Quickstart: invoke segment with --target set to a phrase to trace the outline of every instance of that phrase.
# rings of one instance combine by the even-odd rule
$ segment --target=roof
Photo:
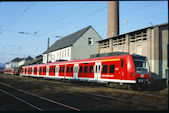
[[[162,23],[164,24],[160,24],[147,27],[143,28],[133,31],[126,33],[122,34],[112,37],[111,38],[114,38],[126,35],[127,34],[133,33],[138,31],[145,30],[145,29],[157,27],[164,26],[168,25],[168,23]],[[102,40],[96,41],[99,42],[105,41],[111,39],[109,38],[107,38]]]
[[[34,59],[30,56],[29,56],[24,59],[26,60],[32,60]]]
[[[18,62],[25,59],[26,60],[32,60],[34,59],[30,56],[29,56],[25,58],[18,58],[18,57],[12,60],[11,62]]]
[[[18,57],[14,59],[10,62],[18,62],[24,59],[22,58],[18,58]]]
[[[37,59],[43,57],[42,55],[39,55],[35,57]]]
[[[119,58],[117,59],[124,57],[124,56],[128,56],[132,54],[121,54],[123,55],[113,56],[108,56],[95,58],[91,58],[78,60],[65,61],[59,62],[50,63],[42,64],[28,65],[23,67],[39,66],[43,66],[46,65],[44,66],[50,65],[54,65],[61,64],[70,63],[68,64],[83,62],[92,62],[98,60],[112,59],[114,59]]]
[[[87,31],[89,31],[87,30],[93,26],[89,26],[87,27],[82,29],[76,32],[62,38],[63,39],[58,40],[47,50],[42,54],[47,54],[45,53],[50,52],[58,50],[63,48],[72,46],[76,41],[77,40]]]

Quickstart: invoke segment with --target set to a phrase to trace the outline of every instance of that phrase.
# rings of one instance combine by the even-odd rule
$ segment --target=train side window
[[[62,73],[64,73],[64,67],[62,67]]]
[[[69,67],[67,67],[67,74],[69,71]]]
[[[46,68],[44,66],[43,70],[43,73],[46,73]]]
[[[93,66],[90,66],[90,68],[89,73],[93,73]]]
[[[121,60],[121,67],[123,67],[123,60]]]
[[[109,73],[114,73],[114,69],[115,65],[110,65],[109,69]]]
[[[87,73],[88,67],[86,65],[84,68],[84,73]]]
[[[102,72],[103,73],[107,73],[107,65],[103,65]]]
[[[95,68],[96,67],[95,73],[97,73],[97,68],[98,66],[96,64]]]
[[[57,68],[53,67],[53,71],[55,74],[55,69]]]
[[[98,73],[100,73],[100,64],[98,68]]]
[[[71,73],[73,73],[73,67],[71,67],[70,70]]]
[[[60,66],[59,72],[61,73],[61,68]]]
[[[82,72],[83,67],[81,66],[80,65],[79,73],[83,73]]]

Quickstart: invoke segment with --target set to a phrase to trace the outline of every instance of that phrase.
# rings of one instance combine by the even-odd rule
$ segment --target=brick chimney
[[[108,26],[107,31],[107,38],[109,38],[119,35],[119,1],[108,1],[108,23],[107,28]]]

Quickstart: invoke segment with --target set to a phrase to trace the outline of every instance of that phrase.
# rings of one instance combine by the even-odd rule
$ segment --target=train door
[[[55,71],[56,65],[52,65],[50,66],[49,67],[49,72],[48,70],[49,76],[55,76]]]
[[[119,72],[120,70],[121,79],[122,81],[125,77],[125,74],[124,61],[122,58],[121,61],[120,69]]]
[[[120,59],[112,59],[110,60],[106,60],[102,62],[102,63],[101,78],[106,79],[111,79],[116,80],[114,79],[118,80],[121,80],[121,76],[120,67],[121,64]]]
[[[73,77],[73,70],[74,64],[67,64],[66,67],[66,77]]]
[[[74,78],[77,79],[78,79],[78,68],[79,64],[74,64]]]
[[[65,77],[65,65],[59,65],[59,76],[61,77]]]
[[[59,73],[59,65],[56,65],[56,77],[58,77]]]
[[[95,80],[98,80],[99,82],[100,78],[100,74],[101,62],[96,62],[95,65]]]

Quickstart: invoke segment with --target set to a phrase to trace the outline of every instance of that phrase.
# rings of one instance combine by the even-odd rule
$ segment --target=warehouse
[[[127,52],[131,54],[137,54],[145,56],[149,59],[150,68],[152,73],[151,77],[154,79],[161,79],[168,78],[168,58],[169,60],[168,53],[169,53],[168,48],[169,44],[168,43],[168,23],[163,23],[165,24],[156,25],[130,32],[125,34],[119,35],[109,38],[99,41],[98,40],[97,47],[97,54],[107,53],[118,52]]]

